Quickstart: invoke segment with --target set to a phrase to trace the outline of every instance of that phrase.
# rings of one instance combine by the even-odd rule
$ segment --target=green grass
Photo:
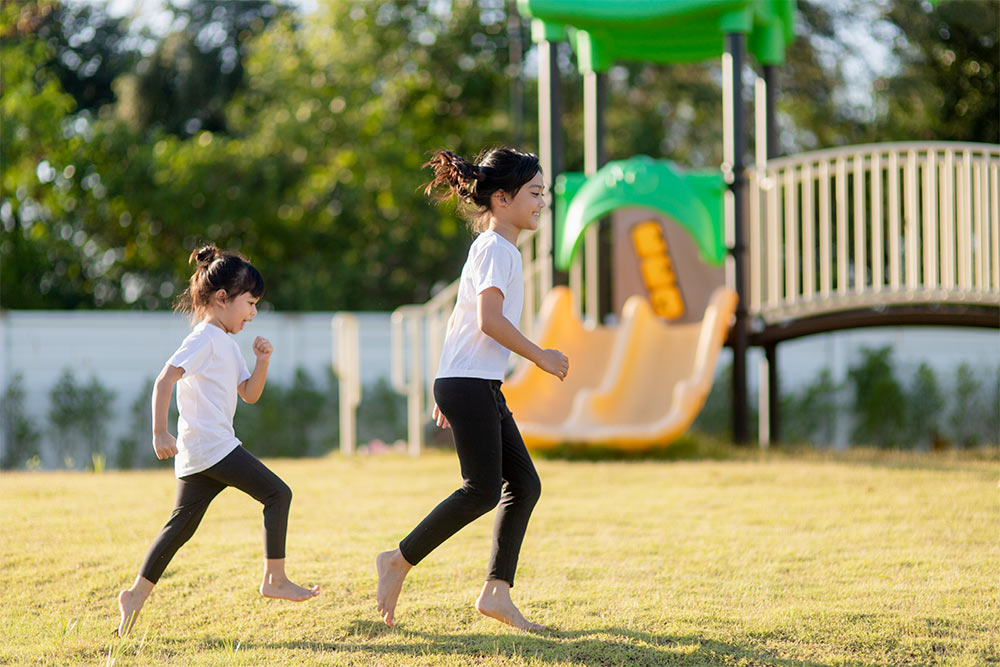
[[[398,456],[268,461],[295,491],[288,543],[288,571],[295,581],[323,586],[320,598],[301,604],[261,599],[256,591],[262,566],[259,504],[235,490],[227,490],[213,504],[196,536],[179,552],[144,609],[132,637],[119,642],[110,634],[117,623],[116,593],[133,580],[145,550],[171,510],[175,483],[170,472],[0,474],[0,664],[31,665],[584,665],[980,665],[1000,662],[1000,520],[996,449],[983,456],[880,453],[743,452],[723,460],[537,461],[544,490],[525,539],[514,597],[528,617],[553,628],[542,636],[516,632],[478,615],[473,608],[488,558],[492,513],[466,528],[411,572],[401,597],[395,630],[382,625],[374,609],[374,554],[393,545],[459,481],[454,456],[432,453],[416,461]]]

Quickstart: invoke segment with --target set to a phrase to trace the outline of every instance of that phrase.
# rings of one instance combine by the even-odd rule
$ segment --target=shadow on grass
[[[613,627],[574,631],[550,630],[535,634],[521,633],[514,630],[504,635],[473,633],[449,634],[407,630],[405,625],[391,628],[377,621],[357,620],[349,625],[349,637],[342,641],[293,641],[269,644],[268,648],[308,650],[320,652],[363,652],[372,657],[393,655],[418,657],[439,656],[466,656],[471,662],[482,658],[530,659],[556,663],[570,662],[595,667],[609,665],[651,666],[668,665],[747,664],[772,665],[778,667],[824,667],[824,663],[778,658],[769,651],[749,646],[722,642],[692,635],[660,635]]]

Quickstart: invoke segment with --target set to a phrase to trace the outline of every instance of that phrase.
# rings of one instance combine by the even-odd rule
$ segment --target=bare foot
[[[546,626],[527,621],[510,599],[509,584],[502,581],[488,580],[475,604],[476,608],[480,613],[522,630],[533,632],[545,630]]]
[[[124,637],[130,632],[145,601],[145,597],[141,597],[137,594],[130,590],[124,590],[119,593],[118,601],[121,613],[121,617],[120,624],[117,631],[119,636]]]
[[[260,587],[260,592],[262,596],[270,598],[282,599],[299,602],[319,595],[319,587],[306,588],[295,584],[286,578],[282,580],[266,577]]]
[[[376,567],[378,576],[377,595],[377,607],[385,623],[390,626],[394,625],[394,612],[403,582],[408,572],[413,567],[405,560],[398,548],[393,550],[380,553],[376,558]]]

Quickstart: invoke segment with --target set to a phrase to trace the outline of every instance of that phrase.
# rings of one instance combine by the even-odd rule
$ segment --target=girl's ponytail
[[[220,251],[214,244],[210,244],[194,250],[189,257],[189,263],[196,264],[198,269],[206,268],[219,256]]]
[[[431,159],[422,166],[432,168],[434,175],[432,181],[427,184],[424,190],[425,195],[429,196],[439,201],[444,201],[454,196],[463,201],[471,203],[475,194],[477,183],[485,178],[482,167],[468,161],[449,150],[440,149],[433,152]]]

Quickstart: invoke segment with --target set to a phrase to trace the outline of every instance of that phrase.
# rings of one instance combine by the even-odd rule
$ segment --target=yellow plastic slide
[[[570,359],[570,371],[564,383],[528,363],[505,382],[503,391],[528,447],[539,449],[553,447],[563,443],[587,443],[634,449],[672,442],[688,428],[700,410],[711,388],[718,354],[726,338],[737,301],[736,293],[720,286],[712,294],[701,323],[668,324],[655,315],[647,299],[637,295],[626,302],[619,326],[588,328],[574,315],[569,291],[561,286],[548,294],[540,315],[538,343],[544,348],[560,348]]]

